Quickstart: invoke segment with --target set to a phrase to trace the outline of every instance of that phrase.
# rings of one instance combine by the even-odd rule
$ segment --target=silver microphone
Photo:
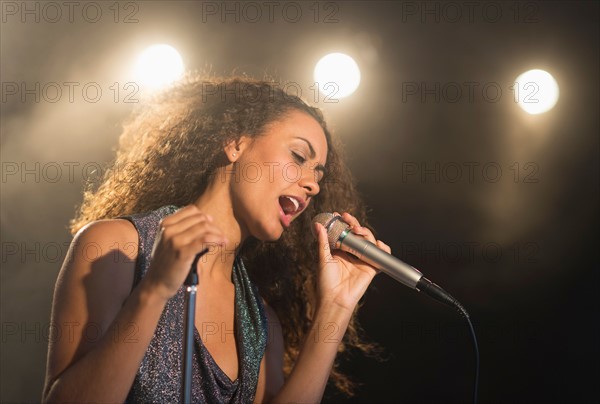
[[[327,231],[329,244],[331,249],[339,249],[352,254],[361,260],[380,270],[401,283],[415,290],[418,282],[422,277],[422,273],[416,269],[382,250],[374,244],[364,238],[357,236],[351,232],[348,224],[342,220],[341,216],[335,216],[331,213],[320,213],[313,218],[313,223],[317,222],[323,225]]]
[[[340,249],[353,255],[383,272],[394,279],[411,288],[424,293],[435,299],[458,309],[461,314],[467,314],[460,303],[440,287],[424,277],[420,271],[384,251],[369,241],[352,233],[347,223],[342,220],[341,216],[336,216],[331,213],[319,213],[313,219],[313,223],[319,223],[324,226],[327,232],[330,249]]]

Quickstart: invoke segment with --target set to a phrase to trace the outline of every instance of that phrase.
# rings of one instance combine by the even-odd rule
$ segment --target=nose
[[[308,169],[304,169],[302,173],[302,177],[300,179],[299,184],[302,188],[306,190],[307,196],[314,197],[319,193],[320,189],[316,176],[318,174],[314,170]]]

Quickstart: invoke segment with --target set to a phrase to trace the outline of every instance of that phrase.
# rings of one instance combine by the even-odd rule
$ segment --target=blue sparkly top
[[[249,403],[254,401],[258,379],[260,363],[265,351],[267,336],[267,321],[263,304],[255,286],[251,282],[240,258],[236,257],[231,277],[235,287],[235,337],[238,351],[239,365],[238,377],[234,382],[220,369],[204,345],[196,328],[194,332],[194,348],[192,364],[192,403]],[[185,308],[184,304],[185,290],[183,285],[174,297],[167,302],[150,343],[135,377],[133,384],[126,400],[127,403],[181,403],[182,361]],[[154,211],[140,214],[122,217],[133,223],[139,233],[139,251],[136,263],[133,287],[137,285],[148,270],[151,252],[160,221],[164,217],[175,212],[178,208],[174,206],[165,206]]]

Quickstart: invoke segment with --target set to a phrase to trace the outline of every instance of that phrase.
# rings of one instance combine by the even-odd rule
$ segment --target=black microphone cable
[[[469,315],[465,308],[454,298],[448,293],[436,284],[431,282],[426,277],[421,277],[417,284],[416,288],[439,302],[446,304],[456,309],[467,321],[473,339],[475,354],[475,374],[473,400],[474,404],[477,404],[478,392],[480,358],[476,334]]]

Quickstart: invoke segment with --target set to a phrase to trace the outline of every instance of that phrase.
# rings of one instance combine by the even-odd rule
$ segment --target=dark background
[[[71,19],[61,1],[62,19],[43,2],[3,2],[1,31],[2,129],[1,235],[2,239],[1,303],[2,327],[1,402],[37,402],[41,397],[52,295],[55,280],[70,239],[66,226],[80,200],[84,180],[98,178],[91,171],[111,160],[121,123],[135,105],[124,102],[124,90],[116,97],[110,86],[131,81],[128,71],[141,49],[156,43],[168,43],[179,50],[188,69],[209,69],[218,74],[243,73],[260,78],[265,74],[301,85],[305,99],[322,107],[333,130],[344,141],[349,163],[370,210],[371,224],[396,254],[457,297],[470,312],[478,335],[481,354],[480,402],[598,402],[598,211],[599,103],[598,2],[295,2],[291,7],[276,1],[272,19],[261,2],[262,17],[240,2],[176,2],[146,1],[126,3],[96,2],[83,12],[87,2],[78,2]],[[467,402],[472,395],[474,371],[473,345],[466,325],[457,313],[380,275],[366,294],[360,316],[367,338],[384,346],[383,363],[354,353],[342,366],[362,386],[350,401],[327,389],[325,402]],[[323,103],[310,88],[314,64],[325,54],[338,51],[353,56],[362,70],[362,83],[355,94],[336,103]],[[510,86],[519,74],[534,67],[549,71],[558,82],[561,96],[555,108],[542,115],[528,115],[515,104]],[[86,83],[96,83],[104,90],[99,102],[88,102],[80,92]],[[65,93],[57,100],[41,90],[50,83],[60,83]],[[235,14],[206,14],[206,6],[229,7]],[[8,94],[9,83],[13,83],[37,93]],[[70,101],[64,82],[80,83]],[[414,86],[434,93],[407,95],[406,88]],[[90,22],[97,8],[103,12],[97,22]],[[441,91],[459,86],[463,95]],[[464,83],[476,83],[472,97]],[[501,89],[501,93],[482,93],[483,88]],[[34,14],[20,14],[27,6]]]

